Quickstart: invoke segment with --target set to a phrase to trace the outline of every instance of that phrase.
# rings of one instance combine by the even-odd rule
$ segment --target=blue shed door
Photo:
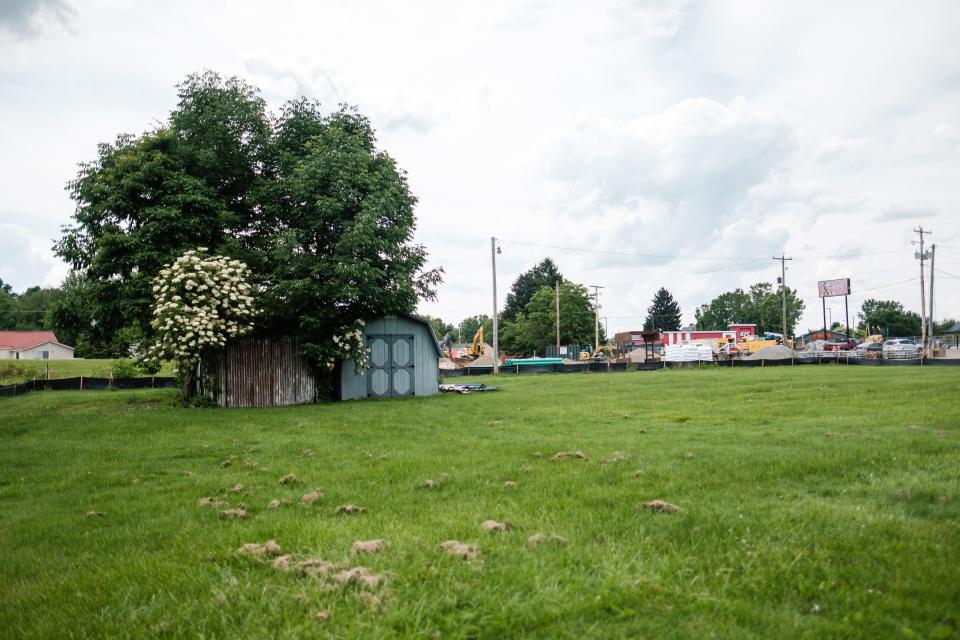
[[[368,396],[379,397],[414,395],[415,388],[414,371],[414,335],[369,335],[367,339],[370,352],[370,370],[368,374]]]

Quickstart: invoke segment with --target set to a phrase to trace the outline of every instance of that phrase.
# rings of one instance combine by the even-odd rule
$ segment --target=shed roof
[[[436,351],[438,357],[443,357],[443,352],[432,325],[426,318],[413,314],[399,314],[399,317],[405,317],[425,325],[432,339],[432,343]]]
[[[960,322],[957,322],[952,326],[948,329],[943,332],[944,333],[960,333]]]
[[[54,332],[50,331],[0,331],[0,347],[18,350],[27,349],[44,343],[51,342],[60,344]]]

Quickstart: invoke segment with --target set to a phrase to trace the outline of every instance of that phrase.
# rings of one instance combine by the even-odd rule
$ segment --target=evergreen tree
[[[665,331],[671,331],[680,329],[681,317],[681,310],[678,304],[670,293],[665,288],[661,287],[656,293],[650,306],[647,311],[647,316],[644,325],[644,330],[652,330],[657,329]]]
[[[541,288],[546,287],[553,289],[558,281],[562,282],[563,278],[555,263],[548,257],[532,268],[518,276],[506,298],[504,309],[500,314],[499,319],[506,323],[514,320],[525,311],[526,306]]]

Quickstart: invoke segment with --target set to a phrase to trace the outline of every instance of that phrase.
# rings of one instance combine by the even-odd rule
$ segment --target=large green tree
[[[93,298],[90,292],[92,285],[82,272],[75,271],[69,274],[60,287],[62,293],[49,314],[50,327],[56,334],[62,343],[73,346],[77,357],[91,358],[98,357],[119,357],[127,355],[128,343],[128,336],[118,343],[111,342],[99,343],[92,338],[96,331],[96,324]]]
[[[459,338],[461,342],[468,343],[472,341],[474,336],[481,326],[484,328],[484,338],[485,342],[492,343],[492,318],[484,313],[479,315],[471,316],[463,319],[458,326]]]
[[[439,270],[427,271],[425,248],[412,243],[416,199],[410,192],[404,173],[387,153],[377,147],[371,122],[348,106],[324,115],[318,104],[304,98],[288,102],[277,115],[270,115],[257,89],[240,80],[209,72],[189,76],[178,88],[179,103],[164,123],[142,136],[119,136],[113,143],[100,145],[97,159],[83,166],[68,188],[77,205],[73,225],[66,227],[55,249],[83,280],[93,318],[89,336],[91,347],[106,348],[121,334],[133,340],[150,334],[151,281],[162,266],[188,250],[204,246],[211,253],[240,259],[250,266],[263,313],[258,319],[259,331],[298,335],[310,363],[320,365],[333,338],[358,319],[412,311],[419,299],[431,297],[440,278]]]
[[[513,354],[524,355],[544,352],[546,346],[556,344],[556,292],[553,286],[544,286],[534,294],[521,313],[512,321],[504,322],[501,337],[502,351]],[[560,344],[593,344],[595,337],[594,327],[595,317],[591,299],[585,286],[563,280],[560,284]],[[604,327],[600,327],[600,341],[605,342]]]
[[[668,331],[679,330],[681,322],[681,308],[667,289],[661,287],[656,293],[648,310],[643,329],[650,331],[656,329]]]
[[[500,315],[500,319],[505,322],[509,322],[515,320],[519,314],[523,313],[526,306],[537,292],[544,287],[554,288],[557,282],[564,279],[553,261],[548,257],[529,270],[519,275],[513,283],[511,289],[506,298],[504,308]]]
[[[42,330],[50,327],[50,314],[62,295],[62,291],[57,288],[34,286],[28,289],[16,299],[17,305],[16,310],[17,318],[15,330]]]
[[[879,329],[886,336],[896,337],[917,336],[921,333],[921,317],[916,313],[905,310],[901,303],[891,300],[879,300],[870,298],[864,301],[858,314],[859,320],[858,328],[865,329],[868,323],[873,333]]]
[[[452,341],[456,341],[456,333],[457,329],[452,324],[444,322],[441,318],[428,315],[425,315],[424,318],[430,323],[435,335],[439,341],[443,340],[445,336],[449,333]]]
[[[782,329],[782,287],[774,288],[770,283],[762,282],[751,286],[746,293],[740,288],[721,294],[706,304],[700,306],[695,313],[697,328],[703,330],[724,329],[731,324],[740,323],[749,323],[756,324],[759,333],[768,332],[780,333]],[[793,335],[805,307],[803,300],[799,298],[795,289],[786,288],[787,306],[787,335]]]

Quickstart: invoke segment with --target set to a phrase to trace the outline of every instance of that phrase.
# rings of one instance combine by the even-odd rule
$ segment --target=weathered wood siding
[[[310,403],[316,400],[316,380],[300,356],[300,350],[296,340],[288,336],[274,340],[255,338],[242,339],[230,344],[214,358],[208,370],[215,376],[214,398],[220,407],[267,407]]]
[[[407,317],[385,317],[367,322],[365,326],[365,337],[373,335],[414,335],[414,395],[423,396],[438,394],[439,370],[436,340],[432,332],[423,322]],[[341,369],[341,380],[340,399],[345,400],[364,398],[368,396],[368,369],[356,375],[353,360],[346,360]]]

